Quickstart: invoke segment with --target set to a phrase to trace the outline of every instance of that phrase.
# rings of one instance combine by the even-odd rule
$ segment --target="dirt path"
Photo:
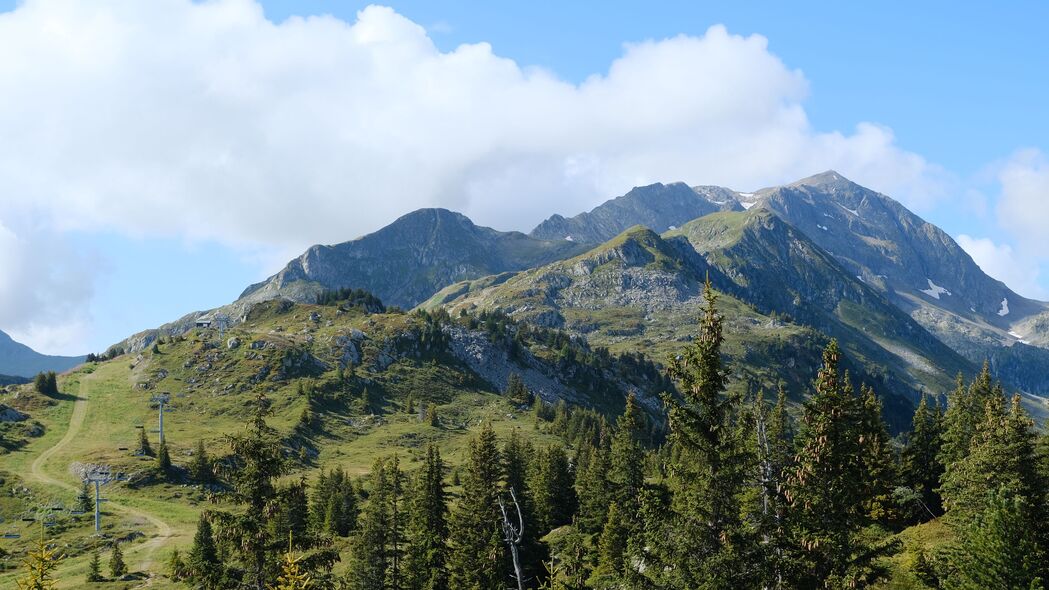
[[[42,452],[31,464],[29,478],[44,484],[61,488],[74,492],[79,492],[78,488],[71,484],[54,478],[44,471],[44,466],[53,455],[73,441],[80,431],[87,413],[88,406],[87,383],[93,376],[85,375],[82,379],[66,433],[55,445]],[[175,534],[170,524],[153,514],[113,501],[106,503],[107,510],[125,514],[147,522],[157,530],[157,534],[144,543],[133,545],[127,549],[127,554],[139,554],[140,561],[134,570],[146,572],[155,564],[153,558],[157,550],[169,541]]]

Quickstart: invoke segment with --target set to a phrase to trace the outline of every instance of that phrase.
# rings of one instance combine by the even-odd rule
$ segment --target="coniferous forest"
[[[270,401],[260,395],[254,405],[254,418],[242,433],[230,437],[233,461],[218,467],[240,509],[203,513],[189,553],[173,557],[173,575],[194,588],[350,588],[359,590],[536,589],[864,588],[883,578],[886,559],[902,550],[894,533],[920,522],[940,521],[956,532],[954,541],[931,554],[919,551],[910,568],[931,589],[1042,588],[1049,537],[1045,511],[1049,465],[1049,438],[1037,434],[1017,395],[1010,398],[985,370],[968,384],[960,377],[948,401],[922,396],[909,432],[891,439],[873,389],[842,371],[842,352],[833,340],[823,352],[823,363],[800,413],[789,411],[784,392],[729,396],[721,352],[724,331],[715,293],[708,285],[695,339],[666,368],[681,394],[664,396],[662,417],[629,398],[622,414],[612,420],[592,410],[563,404],[539,410],[542,427],[560,436],[562,443],[538,447],[517,430],[502,439],[485,426],[470,440],[463,465],[449,465],[433,445],[426,450],[423,468],[404,471],[395,452],[376,460],[369,474],[356,478],[336,469],[311,480],[283,481],[287,460],[276,432],[267,425]],[[666,419],[667,436],[653,437],[652,420]],[[331,573],[337,560],[349,564],[344,574]],[[333,549],[335,539],[349,539],[342,552]]]

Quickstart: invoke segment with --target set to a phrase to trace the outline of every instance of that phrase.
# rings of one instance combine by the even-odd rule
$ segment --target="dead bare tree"
[[[524,524],[522,512],[513,487],[510,487],[509,493],[517,514],[517,524],[511,523],[506,504],[501,496],[498,501],[502,517],[502,528],[504,536],[504,540],[510,548],[514,567],[518,590],[524,590],[524,582],[520,559],[519,549],[524,533]]]

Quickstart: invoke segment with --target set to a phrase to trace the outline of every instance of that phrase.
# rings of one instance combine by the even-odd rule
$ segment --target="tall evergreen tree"
[[[540,579],[544,573],[542,564],[546,554],[545,548],[539,540],[543,532],[536,514],[538,498],[533,483],[533,472],[537,462],[536,451],[531,442],[524,438],[516,427],[511,433],[504,444],[502,453],[504,481],[503,491],[514,490],[525,526],[518,548],[522,570],[526,579]],[[513,566],[508,555],[506,566],[508,570]]]
[[[578,500],[577,527],[584,532],[592,533],[601,532],[612,498],[613,492],[608,480],[609,458],[607,449],[601,446],[586,445],[577,455],[579,457],[576,480],[576,493]]]
[[[892,449],[888,431],[882,416],[882,405],[871,386],[861,385],[859,409],[860,415],[859,431],[861,451],[860,457],[863,461],[867,491],[864,507],[872,521],[886,523],[893,517],[894,509],[892,495],[898,480],[896,460]]]
[[[89,512],[94,510],[94,500],[92,496],[91,487],[87,479],[82,481],[81,489],[77,497],[77,509],[84,512]]]
[[[89,570],[85,581],[92,582],[100,582],[104,579],[101,572],[101,558],[97,549],[92,550],[91,559],[89,563]]]
[[[870,522],[870,508],[876,493],[864,454],[872,450],[864,443],[870,431],[869,415],[863,400],[856,396],[848,378],[842,379],[838,370],[840,351],[835,340],[823,352],[823,365],[817,376],[814,395],[805,403],[804,417],[797,436],[797,460],[788,479],[788,496],[799,529],[798,533],[809,564],[809,577],[798,584],[803,586],[846,587],[865,584],[880,573],[874,561],[891,549],[892,545],[870,545],[857,534]]]
[[[214,476],[212,465],[205,448],[203,440],[198,440],[197,448],[190,467],[190,475],[193,480],[201,484],[208,484],[212,483]]]
[[[749,524],[753,527],[756,538],[760,539],[761,552],[760,587],[779,590],[789,588],[791,580],[797,579],[798,560],[798,549],[792,533],[792,516],[786,496],[786,480],[793,466],[793,430],[786,408],[786,393],[781,384],[778,391],[776,404],[768,411],[763,394],[757,397],[753,414],[756,422],[754,430],[757,488],[751,503]]]
[[[144,428],[139,430],[139,436],[137,452],[141,455],[152,457],[154,454]]]
[[[160,474],[164,476],[169,475],[172,467],[172,465],[166,441],[162,441],[158,447],[157,456],[157,469]]]
[[[750,585],[757,569],[745,556],[742,524],[740,519],[745,478],[753,461],[736,420],[740,416],[741,400],[738,395],[725,395],[727,378],[721,359],[722,319],[716,308],[717,296],[708,280],[704,289],[704,306],[698,335],[684,353],[672,360],[668,373],[679,382],[683,398],[680,404],[668,398],[671,454],[669,484],[672,493],[671,510],[672,543],[666,569],[660,571],[674,588],[730,588]]]
[[[202,514],[199,519],[192,546],[187,558],[187,565],[190,579],[195,587],[205,590],[220,590],[224,577],[223,572],[224,568],[216,547],[211,524],[206,514]]]
[[[451,588],[467,590],[491,590],[504,587],[509,578],[504,557],[497,502],[501,472],[501,462],[495,434],[490,425],[485,425],[481,432],[470,442],[466,464],[462,470],[462,493],[451,519],[449,569]]]
[[[630,394],[627,399],[624,412],[617,420],[615,432],[612,437],[607,476],[614,501],[618,504],[624,518],[630,528],[636,526],[640,495],[644,482],[644,450],[642,440],[646,432],[643,413],[637,403],[634,395]]]
[[[269,400],[261,393],[256,400],[254,411],[245,433],[228,437],[233,460],[226,478],[231,484],[229,499],[245,508],[235,512],[216,511],[210,514],[217,526],[220,545],[231,548],[229,558],[226,562],[232,575],[245,588],[265,590],[267,582],[276,578],[287,539],[274,537],[275,526],[271,521],[282,513],[282,498],[277,485],[277,479],[286,474],[288,468],[279,433],[267,424],[270,408]],[[338,556],[328,548],[327,539],[305,536],[295,540],[299,550],[311,550],[301,561],[311,575],[321,571],[329,571]]]
[[[618,509],[618,505],[613,502],[608,508],[607,519],[597,544],[597,564],[589,580],[588,584],[597,590],[614,590],[622,587],[625,570],[625,561],[629,532]]]
[[[394,477],[392,471],[397,467],[385,459],[378,459],[373,466],[370,476],[369,494],[361,515],[358,529],[351,545],[350,574],[350,582],[352,587],[358,590],[386,590],[396,587],[391,585],[391,571],[394,560],[395,537],[398,533],[393,513]]]
[[[929,408],[927,397],[923,394],[912,420],[912,428],[907,438],[907,443],[901,455],[901,475],[903,484],[914,490],[918,495],[927,511],[922,516],[922,520],[943,513],[942,501],[938,489],[944,469],[941,459],[942,438],[940,421],[934,411]]]
[[[123,555],[119,542],[114,542],[109,563],[109,567],[110,575],[115,578],[121,578],[129,572],[126,564],[123,559]]]
[[[448,527],[447,522],[447,496],[444,483],[445,465],[436,446],[431,444],[427,449],[427,454],[424,466],[417,474],[410,488],[406,534],[406,545],[404,575],[406,590],[449,590],[446,567]]]
[[[529,486],[535,505],[535,522],[533,526],[537,527],[540,535],[570,522],[575,511],[576,500],[572,474],[567,456],[562,445],[553,445],[538,452],[530,470]]]

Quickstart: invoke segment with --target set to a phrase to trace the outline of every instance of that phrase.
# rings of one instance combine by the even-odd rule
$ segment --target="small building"
[[[197,328],[210,328],[212,324],[213,319],[207,316],[202,316],[196,319],[195,326]]]

